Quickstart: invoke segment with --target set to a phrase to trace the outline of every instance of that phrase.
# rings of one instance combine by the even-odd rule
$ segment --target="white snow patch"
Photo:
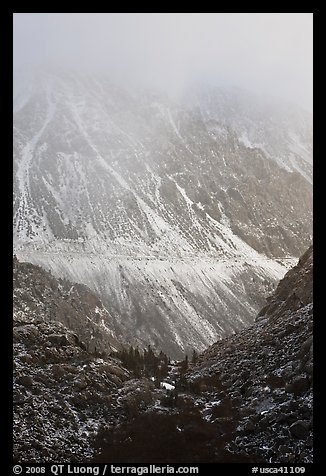
[[[160,386],[163,388],[165,388],[167,390],[174,390],[175,388],[175,386],[167,382],[161,382]]]

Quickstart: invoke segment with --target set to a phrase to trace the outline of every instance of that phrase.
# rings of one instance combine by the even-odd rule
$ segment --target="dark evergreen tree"
[[[186,355],[184,360],[182,362],[181,360],[180,367],[180,374],[181,376],[187,371],[188,367],[188,355]]]
[[[198,359],[198,354],[196,350],[194,348],[192,358],[192,363],[195,364],[197,363]]]

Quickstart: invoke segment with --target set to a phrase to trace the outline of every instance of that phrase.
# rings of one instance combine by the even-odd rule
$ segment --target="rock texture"
[[[98,297],[88,288],[84,285],[73,283],[65,279],[57,279],[50,273],[41,268],[30,263],[19,262],[14,256],[13,265],[13,288],[14,320],[22,325],[32,324],[35,322],[60,323],[75,333],[81,343],[87,351],[108,355],[113,351],[120,349],[121,345],[114,333],[112,318]],[[55,344],[55,335],[51,342]],[[58,336],[58,345],[60,341]]]
[[[258,323],[249,329],[215,344],[200,357],[200,362],[188,377],[188,381],[200,386],[211,385],[212,380],[227,397],[235,410],[236,428],[227,446],[228,450],[233,453],[261,457],[267,462],[312,462],[312,406],[313,364],[312,281],[313,259],[312,247],[308,249],[300,260],[297,266],[288,272],[269,301],[267,306],[260,312]],[[212,400],[209,391],[207,401]]]
[[[310,247],[294,269],[288,272],[256,323],[250,328],[217,342],[200,355],[194,355],[194,362],[171,362],[163,382],[154,378],[135,378],[117,359],[92,353],[80,339],[77,330],[73,333],[52,315],[46,313],[46,302],[64,302],[65,294],[58,295],[59,283],[49,274],[32,265],[15,262],[16,286],[20,283],[15,292],[16,310],[14,318],[14,457],[17,462],[44,462],[49,461],[76,462],[95,461],[121,463],[157,463],[240,462],[303,463],[312,461],[312,394],[313,390],[312,285],[312,249]],[[40,295],[35,294],[42,282],[43,289]],[[79,306],[86,306],[81,293]]]
[[[100,428],[118,424],[139,413],[148,402],[152,402],[153,381],[136,379],[122,366],[121,362],[107,355],[121,346],[107,329],[109,315],[96,296],[86,287],[55,279],[51,274],[29,263],[21,263],[14,259],[13,372],[13,407],[14,460],[18,463],[71,462],[82,462],[90,460],[94,456],[96,435]],[[106,319],[105,331],[98,332],[97,327]]]
[[[312,219],[312,123],[310,115],[292,106],[258,99],[242,91],[202,88],[184,98],[172,99],[157,91],[124,90],[111,83],[108,78],[43,70],[21,75],[14,83],[14,246],[18,257],[51,270],[54,275],[85,284],[98,294],[112,316],[116,332],[141,345],[152,344],[179,359],[193,347],[201,351],[220,338],[251,324],[266,295],[286,272],[288,261],[290,266],[310,244]]]
[[[298,264],[288,272],[284,278],[279,284],[274,294],[267,299],[267,303],[258,314],[256,319],[260,320],[268,318],[273,320],[279,318],[277,317],[289,311],[294,312],[312,302],[313,290],[313,258],[312,245],[303,255],[300,259]]]
[[[120,425],[110,434],[105,434],[111,446],[106,446],[101,438],[98,444],[101,451],[95,460],[105,462],[123,461],[130,462],[151,462],[154,454],[156,460],[161,463],[230,462],[308,463],[313,461],[313,430],[312,409],[313,389],[312,318],[312,247],[304,255],[297,266],[286,274],[263,312],[264,317],[250,328],[216,343],[205,351],[184,375],[179,375],[175,382],[176,389],[171,391],[167,401],[161,398],[160,403],[150,407],[133,421]],[[292,298],[294,294],[300,297],[301,303]]]
[[[102,359],[88,353],[81,344],[76,336],[61,324],[36,321],[29,323],[14,320],[14,378],[13,397],[14,413],[13,422],[14,444],[14,458],[16,462],[83,461],[89,459],[93,455],[91,442],[101,422],[116,418],[113,413],[118,413],[114,406],[112,395],[118,390],[129,377],[128,372],[115,361],[108,358]]]
[[[219,252],[219,243],[210,236],[214,231],[214,221],[231,227],[232,231],[257,251],[276,257],[284,255],[300,256],[311,233],[312,120],[308,113],[289,105],[256,98],[243,91],[201,88],[190,100],[173,100],[158,92],[122,90],[105,78],[59,72],[38,71],[23,79],[14,96],[14,234],[16,246],[31,243],[45,250],[50,244],[58,246],[63,240],[88,241],[85,251],[99,250],[105,241],[109,250],[127,254],[131,252],[169,255],[176,252]]]

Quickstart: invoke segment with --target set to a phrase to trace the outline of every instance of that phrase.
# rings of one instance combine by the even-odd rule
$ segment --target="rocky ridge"
[[[121,348],[121,344],[114,333],[112,319],[108,311],[96,294],[84,285],[70,282],[66,279],[57,279],[49,272],[40,267],[30,263],[20,262],[14,256],[13,265],[13,284],[14,322],[24,325],[42,322],[54,324],[59,323],[72,331],[87,351],[102,354],[108,354]]]
[[[313,461],[312,418],[313,390],[312,319],[312,247],[301,258],[296,267],[286,274],[256,324],[246,330],[217,342],[198,357],[198,361],[190,366],[187,372],[174,382],[177,388],[170,393],[170,412],[158,405],[147,408],[146,412],[131,422],[123,424],[106,436],[111,445],[108,450],[102,439],[98,443],[101,452],[96,460],[112,462],[123,455],[126,462],[151,462],[154,455],[160,463],[207,462],[258,462],[281,463],[308,463]],[[140,442],[145,440],[149,442],[144,448]],[[128,441],[125,435],[132,435]]]
[[[14,457],[17,462],[44,462],[48,461],[81,462],[85,461],[139,463],[249,462],[296,463],[312,462],[312,394],[313,390],[312,319],[312,247],[303,256],[296,267],[288,272],[252,327],[215,343],[199,356],[194,354],[193,362],[171,362],[169,374],[161,384],[154,378],[137,378],[115,358],[90,351],[74,332],[53,319],[54,314],[48,314],[46,320],[42,316],[44,309],[34,303],[51,303],[52,292],[58,305],[66,294],[58,295],[58,282],[49,274],[30,264],[14,262],[15,290],[16,311],[14,315]],[[36,294],[41,283],[44,288],[40,295]]]
[[[223,393],[227,395],[236,410],[238,422],[231,440],[227,445],[228,451],[261,457],[267,462],[312,462],[312,456],[313,342],[313,304],[312,287],[313,253],[311,246],[300,260],[297,266],[290,270],[279,284],[276,291],[260,314],[258,323],[249,329],[215,344],[200,356],[200,361],[188,376],[188,382],[210,386],[211,381],[217,381]]]
[[[263,304],[263,299],[310,243],[312,218],[312,125],[310,115],[292,106],[275,103],[268,105],[243,91],[202,88],[186,99],[169,97],[158,91],[128,90],[113,84],[107,77],[63,71],[38,70],[19,77],[14,92],[14,248],[20,260],[31,262],[51,271],[54,275],[85,284],[97,294],[110,312],[115,332],[141,346],[154,345],[178,359],[193,348],[201,351],[220,338],[247,327]]]
[[[96,332],[98,313],[104,319],[109,317],[96,296],[84,286],[75,285],[63,280],[58,281],[49,273],[29,263],[21,263],[14,258],[13,366],[14,370],[13,393],[13,406],[14,462],[82,462],[92,459],[95,450],[94,441],[99,428],[104,425],[115,425],[137,414],[152,397],[153,382],[147,379],[134,379],[118,360],[108,355],[121,346],[109,331],[106,335]],[[92,334],[94,339],[87,339]]]

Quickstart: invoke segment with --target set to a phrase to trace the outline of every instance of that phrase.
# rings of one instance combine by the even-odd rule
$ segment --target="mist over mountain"
[[[213,85],[240,87],[255,94],[277,98],[279,102],[292,101],[311,112],[313,93],[313,13],[307,13],[67,13],[14,13],[13,18],[14,39],[13,58],[14,71],[29,64],[33,67],[46,64],[56,70],[72,68],[80,72],[105,74],[118,84],[127,87],[135,85],[161,89],[177,96],[194,83],[203,81]]]
[[[50,269],[55,275],[85,284],[98,294],[111,313],[116,334],[134,343],[152,344],[176,356],[192,349],[202,350],[210,343],[251,323],[265,296],[287,269],[311,242],[312,212],[312,135],[311,116],[300,109],[264,102],[241,90],[197,87],[177,100],[153,89],[127,90],[115,85],[106,77],[36,69],[27,71],[16,80],[14,103],[14,247],[18,257]]]
[[[261,463],[304,464],[313,462],[313,290],[312,207],[313,189],[312,52],[313,13],[13,13],[13,363],[13,463],[89,463],[142,463]]]

